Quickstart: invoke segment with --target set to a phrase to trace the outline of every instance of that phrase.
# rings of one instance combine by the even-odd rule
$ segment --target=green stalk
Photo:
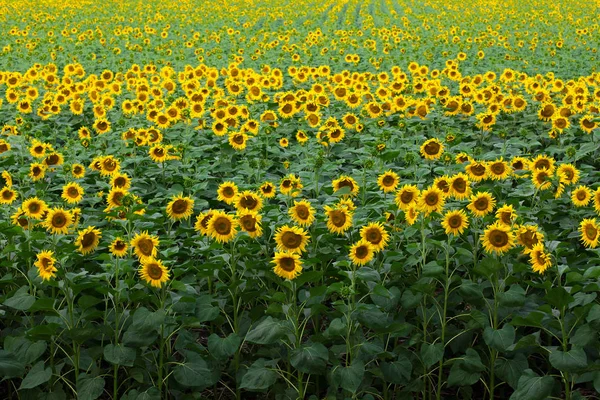
[[[446,260],[445,265],[445,275],[444,292],[443,311],[441,321],[441,343],[444,350],[446,344],[445,340],[447,312],[447,307],[449,294],[450,284],[450,276],[449,272],[450,258],[449,252],[451,241],[451,235],[448,236],[447,245],[445,251]],[[444,362],[443,355],[439,362],[438,373],[438,380],[436,394],[436,399],[439,400],[441,399],[441,395],[443,382],[443,368]]]

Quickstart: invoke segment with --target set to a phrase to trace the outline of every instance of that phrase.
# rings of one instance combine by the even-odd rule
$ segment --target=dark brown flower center
[[[493,230],[490,232],[489,239],[491,244],[495,247],[499,248],[503,247],[507,245],[509,241],[509,237],[507,233],[503,231],[499,230]]]
[[[367,240],[371,243],[375,245],[379,244],[382,240],[383,238],[381,233],[379,229],[377,228],[372,228],[367,231],[365,236]]]
[[[225,217],[218,217],[215,221],[213,225],[216,232],[221,235],[229,235],[232,227],[229,219]]]
[[[363,245],[359,246],[355,249],[355,254],[356,258],[360,259],[360,260],[364,259],[368,256],[369,252],[369,250],[367,246]]]
[[[462,217],[458,215],[452,215],[448,220],[448,224],[451,228],[456,229],[462,226]]]
[[[341,211],[337,210],[335,210],[330,213],[330,218],[333,225],[337,227],[341,227],[345,225],[347,218],[345,213]]]
[[[295,259],[292,257],[284,257],[279,260],[279,266],[284,270],[287,272],[291,272],[295,270]]]
[[[480,197],[482,198],[478,198],[474,203],[474,206],[477,210],[482,211],[487,210],[489,205],[489,202],[487,198],[485,197]]]
[[[429,142],[424,148],[424,152],[428,155],[436,155],[439,153],[440,149],[440,145],[436,142]]]
[[[188,209],[188,204],[185,200],[181,199],[177,199],[173,204],[172,208],[173,212],[177,214],[181,214],[185,213]]]
[[[65,215],[61,213],[58,213],[53,216],[51,221],[51,225],[56,228],[61,228],[65,226],[67,222]]]
[[[287,231],[281,236],[281,241],[286,248],[291,249],[295,249],[299,247],[301,245],[302,241],[302,236],[293,232],[289,231]]]
[[[151,256],[154,248],[154,244],[152,240],[147,238],[142,238],[142,239],[138,241],[137,245],[140,252],[146,257]]]
[[[146,266],[146,270],[149,277],[154,280],[158,280],[162,277],[163,273],[163,271],[158,264],[159,263],[151,263]]]
[[[81,245],[84,249],[85,248],[92,246],[96,239],[96,234],[93,232],[89,232],[85,234],[84,234],[82,239],[81,241]]]

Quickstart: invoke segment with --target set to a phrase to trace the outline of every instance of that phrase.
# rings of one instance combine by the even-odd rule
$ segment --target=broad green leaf
[[[518,381],[517,388],[510,398],[510,400],[545,400],[551,393],[554,383],[553,377],[545,376],[541,377],[536,374],[530,369],[526,369],[522,374]]]
[[[136,353],[135,349],[127,347],[121,344],[115,345],[109,344],[105,346],[103,354],[106,361],[116,365],[127,366],[131,367],[133,365],[136,357]]]
[[[182,385],[189,387],[194,387],[205,388],[213,384],[213,374],[207,363],[200,357],[190,357],[190,359],[183,363],[178,365],[174,368],[173,373],[175,380]]]
[[[216,333],[215,335],[214,333],[209,336],[208,341],[208,348],[211,355],[217,359],[224,360],[234,355],[241,343],[241,338],[235,332],[224,338],[219,337]]]
[[[25,365],[22,360],[17,359],[15,355],[4,350],[0,350],[0,377],[4,379],[8,379],[22,376],[25,371]]]
[[[21,383],[20,389],[31,389],[37,387],[37,386],[46,382],[50,379],[52,375],[52,371],[50,367],[44,368],[44,361],[40,361],[34,365],[25,377]]]
[[[262,391],[267,389],[277,382],[278,374],[272,370],[267,368],[264,364],[264,360],[259,360],[253,364],[244,375],[241,381],[240,388],[252,391]]]
[[[286,329],[282,322],[269,316],[253,327],[246,335],[246,341],[251,343],[262,344],[270,344],[274,343],[286,335]]]
[[[566,352],[558,350],[552,351],[549,357],[549,360],[552,366],[563,372],[573,372],[587,368],[587,357],[585,352],[582,348],[574,347],[572,349]]]
[[[293,367],[302,372],[307,373],[314,374],[324,370],[327,364],[329,356],[328,350],[322,343],[312,343],[303,345],[299,348],[294,350],[291,354],[290,361]]]
[[[363,379],[365,371],[365,365],[360,361],[355,361],[351,366],[347,367],[343,367],[339,366],[335,368],[332,372],[332,378],[335,385],[340,387],[352,393],[356,393]]]
[[[486,328],[483,333],[483,337],[486,344],[492,348],[499,351],[506,351],[513,343],[515,339],[515,331],[514,327],[506,323],[501,329],[495,330],[493,328],[489,327]]]
[[[405,357],[399,357],[399,359],[393,362],[385,362],[381,364],[381,370],[384,376],[385,381],[391,383],[402,385],[407,384],[410,380],[412,372],[412,365],[409,359]]]
[[[432,344],[424,343],[421,348],[420,355],[421,355],[421,359],[424,365],[428,368],[437,363],[441,360],[444,354],[444,346],[440,343]]]
[[[518,381],[523,371],[529,367],[527,359],[524,354],[518,353],[512,359],[504,358],[497,358],[495,364],[496,372],[499,377],[510,385],[513,389],[517,389]]]
[[[77,385],[77,395],[79,400],[94,400],[100,397],[104,390],[105,382],[103,378],[99,376],[93,377],[86,374],[80,374],[79,379]]]

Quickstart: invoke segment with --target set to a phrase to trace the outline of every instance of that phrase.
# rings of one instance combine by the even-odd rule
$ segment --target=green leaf
[[[481,372],[485,370],[485,366],[481,362],[479,354],[474,349],[468,348],[465,357],[454,362],[450,370],[448,381],[448,386],[470,386],[477,382],[480,378]]]
[[[501,305],[508,307],[518,307],[523,306],[526,300],[525,294],[525,290],[520,286],[514,283],[509,289],[509,290],[499,295],[499,301]]]
[[[267,389],[277,381],[277,373],[265,367],[263,359],[259,359],[252,365],[244,375],[241,381],[240,388],[252,391],[261,391]]]
[[[246,336],[246,341],[251,343],[262,344],[270,344],[274,343],[286,335],[286,329],[282,322],[282,321],[274,319],[269,316],[263,320],[249,331]]]
[[[544,300],[548,302],[548,303],[556,308],[560,308],[565,307],[574,300],[573,296],[568,293],[564,288],[560,287],[555,287],[548,290]]]
[[[0,350],[0,376],[4,379],[8,379],[22,376],[25,371],[25,364],[20,360],[15,357],[15,355],[8,352],[4,350]]]
[[[364,376],[365,370],[364,364],[360,361],[354,361],[351,366],[347,367],[343,367],[339,366],[334,369],[332,375],[332,379],[334,384],[352,393],[356,393],[361,383]]]
[[[546,376],[540,377],[530,369],[526,369],[522,374],[518,381],[517,388],[510,398],[510,400],[545,400],[551,393],[554,382],[550,376]]]
[[[198,322],[207,322],[215,320],[218,316],[220,312],[219,308],[217,306],[213,306],[212,303],[213,300],[211,296],[204,295],[199,297],[196,301],[196,317],[198,318]]]
[[[214,333],[209,336],[208,341],[208,348],[211,355],[217,359],[224,360],[230,357],[235,354],[241,343],[241,338],[235,333],[231,334],[225,338],[222,338],[215,334]]]
[[[213,384],[213,375],[211,370],[205,360],[198,356],[190,356],[188,361],[179,365],[173,369],[173,373],[175,380],[182,385],[189,387],[198,387],[205,388]]]
[[[101,396],[104,390],[105,381],[101,376],[92,377],[86,374],[81,374],[78,381],[77,386],[77,395],[79,400],[94,400]]]
[[[12,297],[5,300],[3,304],[11,308],[21,311],[28,311],[35,302],[35,297],[31,295],[24,291],[18,290]]]
[[[105,346],[103,353],[106,360],[111,363],[116,365],[129,366],[129,367],[133,366],[136,357],[136,353],[135,349],[129,348],[123,345],[119,344],[117,345],[109,344]]]
[[[50,367],[44,368],[44,361],[40,361],[34,365],[29,372],[25,377],[21,383],[20,389],[31,389],[37,387],[37,386],[46,382],[50,379],[52,375],[52,371]]]
[[[586,346],[598,338],[598,332],[594,329],[588,324],[584,324],[577,329],[574,335],[569,338],[569,342],[574,345],[581,347],[585,347]]]
[[[483,335],[484,340],[487,345],[492,348],[499,351],[506,351],[513,343],[515,339],[515,331],[514,327],[506,323],[501,329],[495,330],[489,326],[484,330]]]
[[[421,355],[421,359],[424,365],[428,368],[437,363],[442,359],[444,352],[444,346],[440,343],[432,344],[424,343],[421,348],[420,355]]]
[[[391,383],[401,385],[407,384],[410,380],[412,372],[412,365],[409,359],[405,357],[400,357],[398,360],[390,363],[387,362],[381,363],[381,370],[383,374],[385,381]]]
[[[517,389],[518,381],[523,371],[529,367],[527,359],[524,354],[518,352],[513,359],[501,358],[496,359],[495,366],[498,377],[499,377],[510,385],[513,389]]]
[[[549,357],[549,360],[552,366],[563,372],[574,372],[583,369],[587,368],[587,357],[585,352],[582,348],[574,347],[572,349],[566,352],[558,350],[552,351]]]
[[[327,347],[320,343],[313,343],[309,345],[306,344],[294,350],[291,355],[290,361],[293,367],[302,372],[313,374],[324,370],[327,364],[329,356]]]
[[[4,349],[15,355],[17,359],[23,361],[24,365],[31,364],[35,361],[46,351],[47,343],[43,341],[32,342],[24,337],[9,337],[4,340]]]
[[[132,326],[140,330],[153,330],[159,332],[161,324],[164,322],[165,314],[162,310],[154,312],[149,311],[146,307],[142,307],[137,309],[133,317],[133,321]]]

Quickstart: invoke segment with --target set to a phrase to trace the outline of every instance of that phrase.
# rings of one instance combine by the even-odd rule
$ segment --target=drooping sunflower
[[[129,247],[126,241],[119,237],[118,237],[113,240],[109,246],[109,250],[115,257],[120,258],[124,257],[127,253]]]
[[[471,160],[469,164],[465,166],[465,170],[469,177],[473,181],[478,182],[486,178],[488,171],[484,162],[480,162],[475,160]]]
[[[342,234],[348,230],[352,225],[352,219],[353,215],[351,211],[346,207],[337,206],[335,207],[325,206],[324,208],[327,218],[327,228],[331,233]]]
[[[517,214],[513,206],[505,204],[497,209],[495,215],[499,223],[509,226],[511,226],[516,218]]]
[[[378,252],[384,249],[387,245],[389,241],[389,235],[383,225],[379,222],[372,222],[361,228],[360,233],[361,239],[368,242],[372,245],[375,252]]]
[[[88,227],[79,231],[75,244],[78,248],[78,251],[85,255],[90,253],[94,251],[97,247],[100,239],[102,235],[101,231],[93,226]]]
[[[43,163],[45,166],[50,167],[55,167],[63,164],[64,163],[64,159],[63,155],[57,152],[54,152],[49,154],[44,158]]]
[[[555,172],[555,160],[551,157],[544,155],[539,155],[530,161],[529,166],[531,170],[539,170],[544,169],[551,175]]]
[[[47,204],[42,200],[36,197],[34,197],[26,200],[22,203],[21,208],[25,215],[29,218],[37,219],[41,219],[48,210]]]
[[[276,252],[272,261],[270,261],[276,265],[273,268],[274,273],[278,276],[285,279],[293,280],[301,273],[302,269],[302,262],[299,254],[291,252],[283,251],[281,252]]]
[[[239,211],[237,216],[239,225],[242,231],[247,232],[249,236],[253,238],[260,237],[263,233],[261,224],[262,216],[254,211],[243,210]]]
[[[524,247],[523,253],[528,254],[532,251],[535,245],[543,242],[544,236],[538,229],[537,225],[520,225],[516,231],[516,236],[518,243]]]
[[[214,214],[212,210],[208,210],[210,211],[200,213],[196,218],[196,221],[194,225],[194,229],[201,234],[208,237],[209,233],[208,228],[208,224],[210,220]]]
[[[542,274],[552,266],[552,262],[550,254],[546,252],[543,243],[537,243],[532,249],[530,253],[530,261],[533,271],[537,273]]]
[[[399,183],[400,179],[397,173],[396,173],[391,170],[389,170],[378,176],[377,183],[380,189],[385,193],[394,192]]]
[[[210,219],[208,223],[208,234],[214,239],[221,243],[226,243],[230,241],[234,238],[237,233],[237,228],[238,224],[234,217],[222,211],[214,211],[213,215]]]
[[[53,251],[45,250],[37,254],[37,261],[33,264],[37,267],[39,276],[41,277],[43,281],[48,280],[55,277],[57,269],[55,265],[56,261]]]
[[[267,181],[268,182],[264,182],[260,187],[259,190],[261,194],[264,198],[273,198],[276,194],[276,189],[275,185],[271,182]]]
[[[353,244],[350,249],[349,253],[349,257],[353,264],[361,266],[366,264],[371,261],[374,257],[375,251],[374,246],[369,242],[363,239]]]
[[[189,218],[193,213],[194,201],[192,198],[183,196],[183,194],[181,193],[171,198],[173,199],[168,203],[166,208],[166,212],[169,218],[173,221]]]
[[[405,184],[396,192],[395,202],[399,209],[406,210],[410,207],[416,205],[418,199],[420,195],[420,192],[417,186]]]
[[[585,219],[580,223],[581,240],[587,248],[596,248],[600,239],[599,227],[595,218]]]
[[[511,167],[501,158],[487,163],[486,168],[487,166],[487,176],[493,180],[503,180],[509,177],[512,174]]]
[[[452,210],[445,213],[441,224],[444,229],[446,234],[459,235],[463,233],[465,229],[469,226],[469,222],[468,217],[464,211],[465,210]]]
[[[545,168],[541,168],[543,169],[538,169],[534,170],[531,179],[535,187],[539,190],[547,190],[551,188],[552,184],[551,180],[552,174]]]
[[[63,189],[61,197],[69,204],[76,204],[80,202],[83,198],[84,193],[84,189],[78,184],[74,182],[72,182],[63,186]]]
[[[312,206],[309,201],[305,200],[301,200],[299,201],[294,201],[294,206],[289,208],[288,213],[294,222],[300,226],[310,226],[315,220],[315,210]]]
[[[481,238],[485,251],[491,254],[492,253],[502,254],[511,249],[514,245],[514,236],[510,227],[504,225],[496,222],[486,228]]]
[[[239,211],[252,211],[256,212],[260,211],[263,205],[261,196],[251,191],[246,190],[246,191],[241,192],[236,196],[234,201],[236,209]]]
[[[359,186],[356,182],[351,176],[343,175],[338,178],[332,181],[332,186],[335,193],[346,186],[350,191],[348,195],[351,196],[357,196],[359,191]]]
[[[277,245],[277,249],[281,251],[282,250],[300,253],[304,252],[309,241],[310,241],[310,237],[304,229],[300,227],[284,225],[276,230],[275,239]]]
[[[418,208],[414,205],[413,205],[404,210],[404,216],[406,221],[409,225],[413,225],[416,221],[418,217],[419,213]]]
[[[463,173],[459,173],[453,176],[452,176],[449,182],[450,190],[449,194],[455,198],[455,199],[460,200],[467,198],[471,195],[471,189],[469,179],[467,175]]]
[[[0,204],[11,204],[16,200],[18,196],[17,192],[8,187],[5,187],[0,190]]]
[[[12,178],[11,174],[7,171],[2,171],[2,172],[0,175],[0,187],[8,187],[8,188],[12,187]]]
[[[217,190],[217,198],[219,201],[223,201],[227,204],[230,205],[234,202],[236,197],[238,193],[238,188],[235,183],[230,181],[226,181],[221,184]]]
[[[561,164],[557,169],[556,173],[557,173],[560,182],[567,185],[569,184],[573,184],[578,182],[580,177],[580,173],[578,169],[574,165],[570,164]]]
[[[161,260],[156,259],[152,257],[141,260],[141,265],[138,271],[141,278],[147,283],[154,287],[159,288],[166,282],[169,280],[169,272],[167,268],[162,264]]]
[[[148,258],[156,257],[158,250],[159,242],[159,238],[153,235],[149,235],[147,231],[144,231],[140,233],[136,233],[132,240],[131,240],[130,244],[133,249],[136,256],[141,260]]]
[[[470,203],[467,207],[474,215],[479,217],[483,217],[488,214],[492,211],[495,205],[495,200],[491,194],[487,192],[479,192],[472,195],[470,199]]]
[[[11,223],[16,226],[20,226],[23,230],[29,230],[32,226],[32,225],[29,220],[21,209],[18,209],[16,212],[11,215]]]
[[[444,151],[444,147],[441,141],[436,138],[431,139],[427,140],[421,145],[420,150],[420,154],[425,158],[429,160],[434,160],[440,158]]]
[[[591,189],[584,185],[579,185],[576,189],[572,190],[571,199],[573,203],[576,207],[582,207],[587,206],[590,202],[592,198],[592,193]]]
[[[54,208],[47,211],[45,219],[42,224],[48,231],[54,234],[67,234],[71,225],[73,224],[73,217],[72,213],[68,211],[61,208]]]
[[[516,156],[511,159],[510,165],[511,167],[514,171],[523,171],[528,169],[529,167],[529,162],[526,158],[518,156]]]
[[[421,192],[417,204],[419,211],[425,213],[423,214],[428,215],[434,212],[441,212],[443,208],[445,203],[445,199],[444,194],[440,189],[434,186],[432,186],[422,191]]]

